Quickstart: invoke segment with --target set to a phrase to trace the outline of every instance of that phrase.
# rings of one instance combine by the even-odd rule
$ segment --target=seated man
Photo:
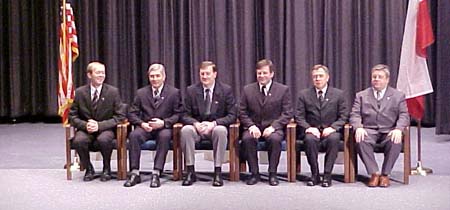
[[[216,80],[217,74],[217,69],[215,64],[209,61],[205,61],[201,63],[199,71],[200,82],[188,87],[185,99],[185,114],[183,117],[184,126],[181,131],[181,144],[182,150],[185,156],[185,161],[187,169],[187,174],[184,178],[182,184],[184,186],[192,185],[196,180],[194,165],[195,163],[195,143],[203,139],[207,139],[212,140],[214,157],[214,177],[212,185],[218,187],[223,186],[223,181],[221,171],[228,140],[228,132],[227,127],[236,121],[237,115],[237,109],[234,95],[230,86]]]
[[[379,186],[386,187],[390,186],[389,176],[401,150],[402,132],[409,124],[410,120],[405,99],[405,94],[393,88],[388,86],[390,75],[389,66],[378,64],[371,69],[371,79],[372,87],[366,89],[357,93],[354,102],[350,116],[350,122],[354,129],[356,129],[355,134],[356,146],[359,154],[368,172],[371,176],[368,186],[373,187]],[[382,167],[381,174],[374,156],[374,146],[377,142],[383,144],[385,156]]]
[[[349,109],[344,97],[344,92],[341,90],[328,85],[329,77],[329,72],[327,67],[323,65],[315,65],[311,71],[314,87],[305,89],[300,92],[297,104],[297,109],[295,117],[300,130],[299,134],[299,138],[304,139],[307,159],[311,169],[311,178],[307,183],[308,186],[313,186],[319,184],[318,153],[320,147],[326,147],[326,152],[324,170],[324,175],[322,187],[328,187],[332,185],[331,175],[333,167],[339,151],[339,142],[342,138],[341,131],[348,118]]]
[[[70,124],[77,129],[73,141],[73,145],[79,155],[81,161],[81,165],[87,169],[83,181],[90,181],[94,179],[95,172],[93,166],[90,161],[89,150],[89,145],[94,144],[99,146],[103,159],[103,171],[100,180],[107,181],[111,179],[111,174],[110,161],[113,148],[113,140],[115,137],[115,131],[117,124],[125,119],[125,115],[119,93],[117,88],[104,83],[106,72],[104,64],[97,62],[90,62],[87,67],[87,76],[89,79],[89,84],[76,89],[74,101],[70,108],[69,117]]]
[[[172,137],[172,127],[179,119],[182,109],[181,96],[179,90],[165,83],[166,74],[164,66],[160,64],[152,64],[148,70],[148,77],[150,84],[138,90],[135,97],[132,105],[128,114],[129,122],[136,127],[129,135],[129,143],[130,167],[131,175],[124,184],[125,187],[131,187],[141,182],[139,172],[140,164],[141,146],[144,142],[150,139],[156,139],[157,145],[156,154],[154,159],[154,163],[152,177],[150,183],[151,188],[160,187],[160,175],[163,171],[166,158]]]
[[[240,121],[244,131],[242,135],[242,139],[246,154],[251,176],[247,181],[247,185],[255,185],[259,180],[259,168],[257,154],[257,144],[259,140],[264,140],[268,144],[269,164],[269,185],[274,186],[279,184],[277,176],[277,169],[281,153],[281,142],[285,137],[285,132],[286,126],[293,116],[292,111],[290,89],[285,85],[276,82],[272,80],[274,76],[273,62],[267,59],[263,59],[256,63],[256,72],[257,82],[245,86],[242,92],[240,104]]]

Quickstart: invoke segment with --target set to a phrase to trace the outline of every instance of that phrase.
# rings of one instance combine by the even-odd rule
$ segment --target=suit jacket
[[[162,91],[161,89],[160,97],[159,101],[155,101],[153,97],[152,89],[151,85],[146,86],[137,90],[137,92],[128,114],[128,118],[131,124],[135,125],[139,125],[143,122],[147,122],[153,118],[159,118],[164,120],[164,128],[172,128],[173,124],[178,123],[179,118],[183,111],[182,104],[181,95],[179,89],[169,85],[164,84]]]
[[[296,114],[295,116],[297,124],[304,130],[310,127],[315,127],[321,129],[328,127],[332,127],[338,132],[342,129],[343,125],[347,122],[349,113],[349,106],[345,100],[344,93],[342,90],[328,86],[327,91],[325,94],[324,99],[321,106],[317,95],[315,87],[310,88],[302,90],[299,95],[297,105]]]
[[[87,85],[77,88],[75,92],[75,98],[73,103],[71,106],[69,114],[69,120],[70,124],[79,130],[83,130],[87,132],[86,125],[88,120],[91,119],[98,120],[99,132],[115,128],[117,124],[125,119],[125,113],[124,106],[121,101],[118,89],[110,85],[103,83],[102,88],[97,105],[97,110],[93,110],[92,106],[92,102],[90,89],[90,85]]]
[[[291,97],[289,89],[287,86],[273,81],[265,99],[261,92],[258,83],[253,83],[245,86],[241,95],[240,108],[240,122],[245,130],[255,124],[261,131],[267,127],[271,126],[275,128],[275,130],[283,130],[293,116],[291,101]]]
[[[191,125],[196,122],[207,121],[216,121],[217,125],[227,126],[235,122],[237,117],[237,110],[236,101],[230,86],[220,82],[216,81],[215,84],[211,104],[211,115],[205,115],[206,105],[204,101],[204,91],[202,83],[198,83],[190,86],[187,89],[185,100],[185,113],[183,117],[183,123]]]
[[[360,127],[377,130],[382,133],[387,133],[395,128],[402,130],[409,125],[410,120],[405,99],[405,94],[389,86],[380,102],[380,108],[378,108],[376,99],[372,88],[368,88],[357,93],[354,102],[350,116],[350,122],[354,128],[360,128]]]

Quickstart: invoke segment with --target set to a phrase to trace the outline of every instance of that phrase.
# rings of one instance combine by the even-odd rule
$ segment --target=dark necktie
[[[99,90],[95,89],[94,94],[92,101],[92,107],[94,111],[95,109],[96,111],[98,102],[99,96],[98,91]]]
[[[206,106],[205,115],[210,115],[211,113],[211,102],[210,89],[206,89],[205,92],[205,104]]]
[[[261,92],[263,97],[264,100],[266,96],[266,87],[264,84],[261,88]]]
[[[154,97],[153,95],[154,103],[155,105],[159,103],[160,99],[160,97],[158,89],[155,89],[154,92]]]
[[[324,91],[320,90],[318,92],[319,97],[318,97],[320,105],[322,105],[323,99],[323,92]]]

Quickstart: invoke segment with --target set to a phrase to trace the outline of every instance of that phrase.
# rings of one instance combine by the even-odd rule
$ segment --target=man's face
[[[92,72],[88,73],[87,74],[88,78],[90,79],[91,83],[92,86],[97,87],[103,84],[104,81],[106,76],[105,67],[102,65],[96,65],[95,67],[94,65]]]
[[[161,70],[153,70],[155,71],[151,71],[148,76],[151,86],[156,89],[156,88],[160,88],[162,84],[163,84],[165,80],[165,76],[162,72]]]
[[[375,70],[371,75],[371,79],[372,87],[377,90],[381,90],[388,86],[389,81],[389,77],[387,77],[386,73],[382,70]]]
[[[328,82],[329,80],[329,75],[321,68],[320,68],[316,70],[313,70],[311,75],[312,77],[313,83],[316,88],[320,90],[324,88]]]
[[[205,87],[212,87],[210,86],[214,83],[217,76],[217,72],[214,72],[212,66],[208,66],[205,68],[203,68],[199,70],[199,74],[201,82]]]
[[[256,74],[258,83],[262,85],[267,85],[272,78],[273,78],[274,74],[274,72],[271,72],[269,66],[264,66],[256,70]]]

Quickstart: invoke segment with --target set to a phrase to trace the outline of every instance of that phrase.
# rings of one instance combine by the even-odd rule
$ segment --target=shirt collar
[[[269,91],[272,84],[272,80],[271,80],[265,85],[266,93],[268,93],[268,91]],[[263,85],[259,83],[258,82],[259,86],[260,91],[261,90]]]
[[[156,89],[152,86],[152,94],[154,94],[155,90],[158,90],[158,94],[161,95],[163,87],[164,87],[164,82],[160,87]]]
[[[321,89],[323,97],[326,93],[328,88],[328,85],[325,85],[325,87]],[[320,89],[319,91],[319,89],[315,88],[317,97],[319,94]]]

